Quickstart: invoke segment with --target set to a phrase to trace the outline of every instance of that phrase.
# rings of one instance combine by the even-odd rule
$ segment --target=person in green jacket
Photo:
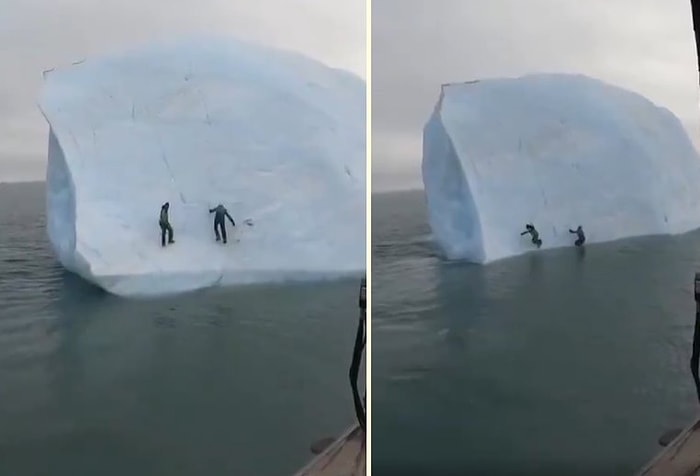
[[[167,244],[174,244],[173,235],[173,230],[169,222],[169,218],[168,214],[170,205],[168,201],[166,203],[162,205],[160,212],[159,224],[161,231],[161,242],[163,247],[167,246],[166,245],[166,232],[168,235],[168,239]]]

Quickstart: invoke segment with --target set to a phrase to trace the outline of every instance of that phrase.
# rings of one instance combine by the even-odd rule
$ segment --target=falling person
[[[227,242],[227,236],[225,224],[225,218],[229,219],[234,227],[236,226],[235,222],[226,209],[221,203],[215,207],[209,210],[209,213],[215,213],[214,220],[214,229],[217,243],[223,238],[223,243],[226,244]]]
[[[526,227],[526,230],[520,234],[522,236],[529,233],[531,235],[531,239],[532,243],[536,245],[538,249],[542,246],[542,241],[539,237],[539,233],[538,232],[532,224],[526,224],[525,229]]]
[[[584,244],[586,239],[582,227],[579,225],[576,230],[573,230],[569,229],[569,232],[577,235],[577,239],[574,244],[576,245],[574,246],[580,247]]]

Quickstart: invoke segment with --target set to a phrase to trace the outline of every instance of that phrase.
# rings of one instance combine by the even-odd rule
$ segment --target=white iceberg
[[[48,235],[55,254],[64,267],[112,293],[125,296],[164,295],[214,286],[293,280],[322,279],[361,274],[365,268],[365,82],[349,73],[331,68],[297,54],[230,39],[216,38],[193,38],[160,44],[117,56],[89,60],[46,72],[39,106],[50,126],[46,185]],[[215,243],[211,208],[220,203],[227,207],[238,226],[228,224],[229,244]],[[169,202],[175,244],[163,248],[160,243],[159,212],[162,203]]]
[[[434,239],[447,258],[486,263],[536,249],[529,237],[520,235],[526,223],[533,223],[543,242],[542,249],[573,245],[575,237],[568,231],[582,225],[588,243],[603,242],[633,236],[682,233],[700,227],[700,159],[680,121],[669,111],[636,94],[597,80],[578,75],[537,74],[511,79],[493,79],[445,85],[432,115],[425,127],[422,170],[430,224]]]

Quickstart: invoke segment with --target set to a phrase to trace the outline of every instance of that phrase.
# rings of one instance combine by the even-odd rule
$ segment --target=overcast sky
[[[373,190],[421,187],[420,170],[423,125],[432,111],[442,83],[501,76],[515,76],[535,72],[566,72],[587,74],[643,94],[657,104],[669,108],[683,121],[697,146],[700,142],[700,117],[697,63],[693,33],[690,0],[372,0],[372,108]]]
[[[44,179],[48,129],[36,106],[42,71],[101,53],[115,52],[154,39],[163,39],[194,32],[224,33],[302,52],[331,66],[347,69],[365,78],[366,53],[365,0],[147,0],[135,1],[113,0],[0,0],[0,147],[0,181]]]

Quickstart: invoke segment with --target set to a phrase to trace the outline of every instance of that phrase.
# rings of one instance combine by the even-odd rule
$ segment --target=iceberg
[[[445,257],[482,264],[536,250],[529,236],[520,236],[527,222],[534,224],[543,242],[541,249],[572,246],[576,237],[568,231],[582,225],[588,243],[611,241],[634,236],[683,233],[700,227],[700,159],[681,123],[669,110],[659,107],[640,95],[586,76],[562,74],[533,74],[515,78],[491,79],[444,85],[434,111],[424,127],[422,173],[432,237]]]
[[[347,71],[334,69],[298,54],[229,38],[195,37],[150,45],[121,54],[83,61],[45,72],[39,107],[49,126],[47,174],[47,233],[54,253],[62,266],[113,294],[131,297],[165,295],[218,286],[359,276],[365,268],[365,82]],[[226,207],[238,226],[228,224],[229,243],[215,242],[212,208],[220,203]],[[161,204],[170,202],[170,220],[175,243],[162,248],[158,221]]]

